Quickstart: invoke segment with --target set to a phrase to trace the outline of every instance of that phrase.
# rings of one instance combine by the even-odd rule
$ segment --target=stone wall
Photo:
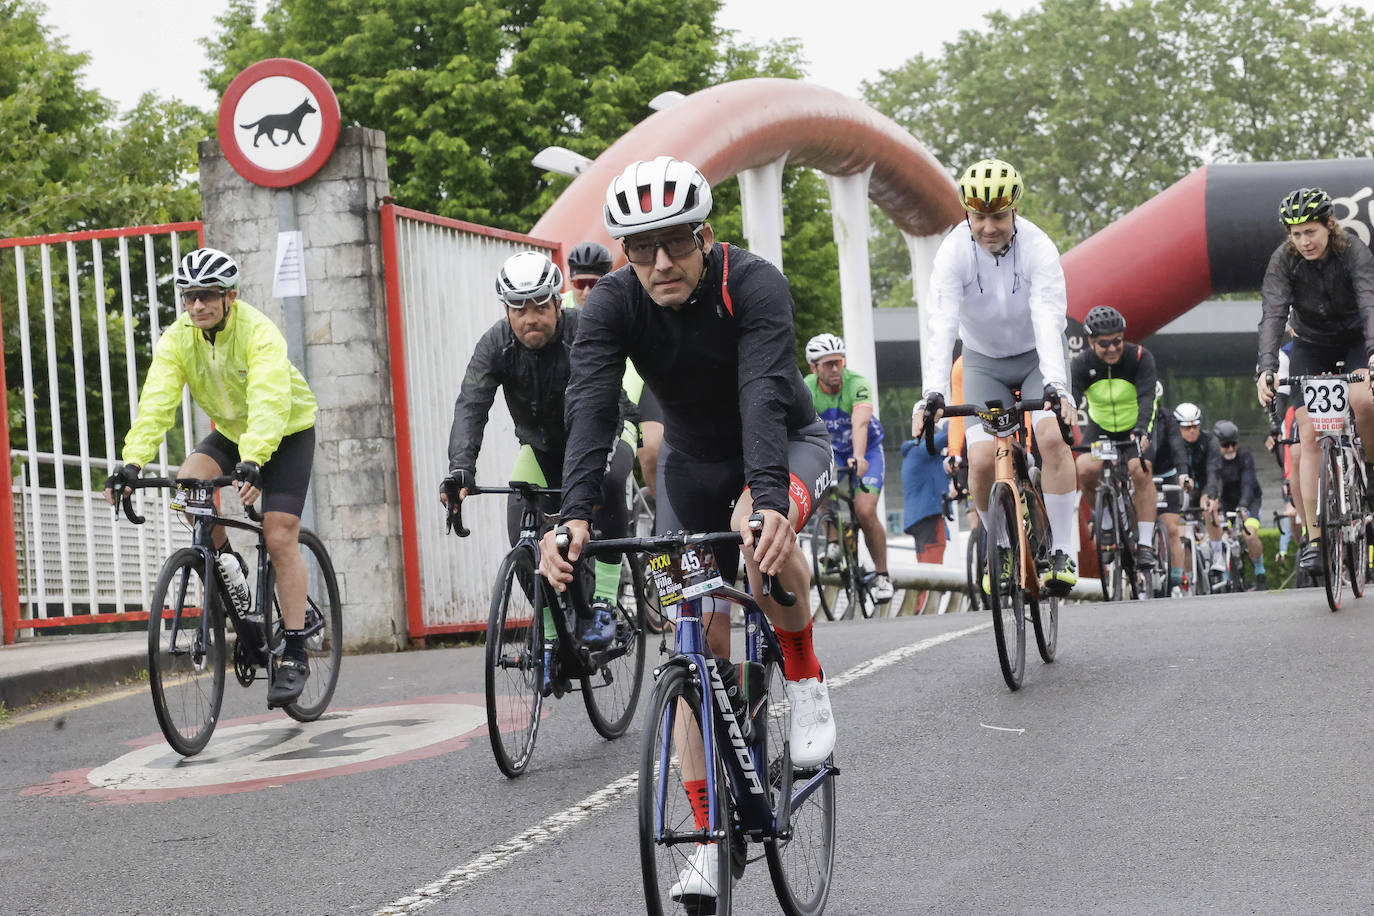
[[[405,601],[395,433],[391,391],[379,207],[389,192],[384,134],[368,128],[344,128],[331,158],[312,178],[292,188],[278,190],[253,185],[232,169],[215,140],[201,142],[199,153],[206,244],[227,251],[239,260],[243,271],[240,296],[284,326],[283,301],[271,296],[280,212],[293,207],[304,237],[307,294],[303,299],[304,373],[318,401],[317,442],[312,486],[316,528],[332,556],[342,593],[346,640],[350,648],[404,645],[406,630]]]

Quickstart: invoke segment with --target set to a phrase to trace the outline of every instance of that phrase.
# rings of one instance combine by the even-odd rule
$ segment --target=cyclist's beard
[[[224,329],[227,322],[228,314],[230,306],[225,304],[221,318],[219,322],[211,328],[202,330],[205,337],[213,346],[217,334]]]

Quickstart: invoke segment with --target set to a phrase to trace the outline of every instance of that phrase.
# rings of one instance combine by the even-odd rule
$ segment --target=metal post
[[[309,379],[308,367],[306,357],[304,323],[304,297],[291,296],[282,298],[283,314],[283,332],[287,343],[289,360]],[[296,232],[300,227],[296,206],[294,187],[276,190],[274,195],[277,212],[279,232]],[[307,492],[302,514],[302,527],[315,531],[315,490],[313,479]],[[303,250],[300,257],[306,257]]]
[[[785,155],[765,165],[739,172],[737,176],[740,190],[743,231],[750,251],[768,260],[781,271],[783,267],[781,239],[784,231],[783,218],[782,177],[787,157]]]

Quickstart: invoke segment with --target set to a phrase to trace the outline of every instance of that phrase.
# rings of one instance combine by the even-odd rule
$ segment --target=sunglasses
[[[544,310],[559,299],[559,294],[555,293],[551,293],[539,299],[524,299],[510,300],[502,299],[503,303],[506,307],[517,310],[522,310],[527,307],[532,307],[536,310]]]
[[[624,242],[623,246],[628,262],[639,265],[651,265],[657,260],[657,249],[662,248],[669,258],[675,260],[682,258],[700,247],[700,227],[687,235],[676,235],[665,239],[653,240],[636,240]]]
[[[183,292],[182,297],[183,304],[189,305],[197,301],[211,302],[223,297],[225,294],[223,290],[209,289],[194,289]]]
[[[593,288],[600,278],[598,277],[579,277],[571,279],[571,283],[574,288],[578,290],[589,290]]]
[[[1223,449],[1229,449],[1238,448],[1238,442],[1224,442],[1219,444],[1219,447]]]
[[[1121,347],[1124,345],[1124,337],[1116,337],[1109,339],[1096,339],[1092,341],[1094,346],[1103,350]]]
[[[1010,209],[1014,203],[1013,198],[1004,196],[995,197],[986,201],[976,196],[964,197],[965,208],[986,214],[996,213]]]

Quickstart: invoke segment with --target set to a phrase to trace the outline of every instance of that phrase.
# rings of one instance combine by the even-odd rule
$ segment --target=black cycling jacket
[[[1155,444],[1155,453],[1153,463],[1153,474],[1157,476],[1167,475],[1173,470],[1187,475],[1186,444],[1182,438],[1180,428],[1172,413],[1160,404],[1156,408],[1152,437]]]
[[[1289,251],[1287,240],[1271,256],[1262,284],[1262,314],[1259,326],[1259,353],[1257,371],[1261,373],[1277,369],[1279,348],[1284,341],[1284,323],[1292,324],[1297,338],[1322,346],[1346,347],[1352,339],[1363,338],[1367,357],[1374,353],[1374,257],[1367,246],[1351,230],[1346,230],[1348,246],[1341,253],[1331,249],[1326,256],[1316,261],[1309,261],[1296,252]]]
[[[1212,498],[1216,498],[1218,494],[1222,459],[1218,442],[1211,432],[1201,431],[1198,440],[1193,443],[1184,442],[1185,461],[1178,467],[1192,478],[1198,488]]]
[[[580,317],[578,311],[563,308],[552,340],[536,351],[519,344],[507,318],[501,318],[479,339],[467,368],[455,406],[449,442],[449,470],[474,472],[491,406],[500,386],[514,422],[517,440],[539,452],[561,455],[567,439],[564,421],[564,401],[570,373],[570,353]],[[614,436],[607,435],[607,445]]]
[[[1244,506],[1252,517],[1259,517],[1261,502],[1261,490],[1257,477],[1253,458],[1249,449],[1239,448],[1235,459],[1230,460],[1222,459],[1218,470],[1219,496],[1223,509],[1230,510]]]
[[[795,360],[794,305],[786,279],[771,263],[738,247],[715,244],[709,254],[707,270],[692,297],[678,311],[655,304],[628,264],[601,279],[587,299],[573,352],[573,369],[567,399],[569,438],[565,454],[563,518],[587,520],[599,496],[600,482],[615,425],[615,399],[625,357],[630,359],[662,407],[667,445],[681,453],[707,462],[743,457],[744,476],[757,507],[787,514],[789,474],[787,460],[788,435],[818,421],[813,402]]]
[[[1143,345],[1126,341],[1120,360],[1110,365],[1100,358],[1092,347],[1088,346],[1073,359],[1070,369],[1071,388],[1077,402],[1085,399],[1089,419],[1105,432],[1120,434],[1139,430],[1151,435],[1155,411],[1156,366],[1152,355]]]

